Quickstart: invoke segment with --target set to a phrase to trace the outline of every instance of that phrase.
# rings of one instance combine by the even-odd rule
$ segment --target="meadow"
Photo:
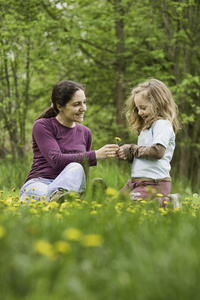
[[[200,275],[200,241],[199,237],[200,227],[200,198],[197,191],[192,191],[189,185],[185,186],[179,181],[173,180],[172,192],[179,192],[182,196],[182,207],[177,209],[170,204],[161,209],[157,201],[145,201],[141,199],[132,202],[127,198],[119,198],[117,193],[129,177],[130,166],[124,165],[119,167],[116,163],[101,162],[97,167],[90,170],[90,178],[101,177],[107,182],[108,186],[106,192],[100,191],[94,195],[89,185],[85,199],[81,200],[72,192],[66,201],[60,205],[55,202],[47,204],[43,199],[37,203],[33,197],[28,203],[19,200],[18,196],[20,185],[24,180],[30,166],[21,163],[11,164],[2,163],[0,167],[1,174],[0,207],[0,289],[1,299],[8,300],[18,299],[31,300],[52,300],[68,299],[72,300],[133,299],[143,300],[150,299],[199,299],[200,288],[198,282]]]

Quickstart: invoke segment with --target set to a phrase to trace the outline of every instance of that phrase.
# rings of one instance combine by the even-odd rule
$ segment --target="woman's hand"
[[[99,160],[103,160],[109,158],[113,158],[118,156],[117,151],[118,153],[119,147],[119,146],[115,144],[108,144],[104,146],[98,150],[95,151],[96,155],[96,159]]]

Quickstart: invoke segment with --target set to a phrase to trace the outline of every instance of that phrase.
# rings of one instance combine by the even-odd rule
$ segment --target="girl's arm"
[[[155,144],[149,147],[143,146],[139,146],[134,144],[130,145],[128,144],[126,144],[121,147],[120,148],[118,152],[119,158],[122,159],[129,160],[127,161],[132,162],[134,157],[139,158],[155,160],[161,159],[165,154],[165,150],[166,150],[164,146],[160,144]]]

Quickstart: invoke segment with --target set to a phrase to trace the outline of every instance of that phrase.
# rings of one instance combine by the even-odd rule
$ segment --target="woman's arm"
[[[100,160],[115,157],[117,156],[117,151],[119,148],[119,146],[115,144],[111,145],[106,145],[99,149],[95,151],[91,151],[91,146],[92,140],[91,133],[88,134],[88,139],[85,152],[71,153],[62,153],[58,143],[54,136],[53,131],[52,133],[52,128],[48,127],[45,123],[38,122],[33,125],[33,138],[42,155],[53,169],[60,171],[67,165],[72,162],[77,162],[83,165],[87,161],[89,166],[94,166],[97,164],[97,160]]]
[[[54,135],[51,128],[47,125],[41,122],[38,122],[34,124],[33,129],[33,139],[35,143],[33,143],[33,151],[34,149],[34,145],[36,142],[36,147],[37,149],[38,147],[40,151],[43,156],[52,168],[59,171],[63,169],[65,166],[72,162],[77,162],[82,164],[87,160],[89,165],[92,166],[96,165],[96,156],[95,151],[89,151],[73,153],[62,153],[58,143],[54,136]],[[35,151],[34,151],[36,154],[37,150]]]

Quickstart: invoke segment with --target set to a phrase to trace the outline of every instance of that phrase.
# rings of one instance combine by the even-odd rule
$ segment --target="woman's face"
[[[64,107],[58,106],[59,112],[57,116],[56,117],[59,122],[63,125],[67,127],[74,127],[76,122],[80,123],[83,122],[84,118],[84,114],[87,109],[86,106],[86,98],[85,94],[83,90],[78,90],[74,95],[73,97]]]
[[[145,121],[153,112],[153,105],[148,101],[143,99],[141,94],[139,92],[137,95],[136,93],[134,100],[136,107],[138,111],[138,115]]]

